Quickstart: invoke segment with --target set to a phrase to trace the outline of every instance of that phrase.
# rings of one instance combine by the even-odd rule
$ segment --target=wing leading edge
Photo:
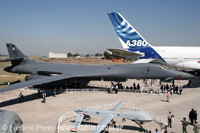
[[[108,115],[103,117],[103,118],[99,124],[98,122],[98,124],[94,130],[93,129],[93,133],[100,133],[108,124],[109,122],[110,124],[111,120],[116,116],[114,115],[110,114]]]
[[[65,74],[59,74],[61,75],[57,75],[45,77],[37,79],[35,79],[31,80],[18,83],[12,85],[8,87],[2,88],[0,89],[0,93],[1,93],[17,89],[21,88],[28,87],[41,84],[46,83],[52,82],[54,81],[58,81],[64,79],[72,78],[76,76],[73,75]]]
[[[104,116],[100,123],[99,123],[93,132],[94,133],[100,133],[108,124],[109,123],[110,123],[112,119],[116,117],[115,115],[109,114],[105,116]],[[124,100],[123,100],[113,108],[112,111],[119,111],[119,110],[124,102]]]

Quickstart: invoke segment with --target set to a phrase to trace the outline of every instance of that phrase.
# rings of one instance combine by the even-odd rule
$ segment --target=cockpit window
[[[164,65],[160,66],[159,65],[159,69],[169,69],[169,67]]]

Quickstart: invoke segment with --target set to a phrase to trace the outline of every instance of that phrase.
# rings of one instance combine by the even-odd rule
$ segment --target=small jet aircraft
[[[64,88],[70,84],[78,83],[82,86],[86,86],[89,82],[91,80],[117,81],[119,82],[126,81],[126,79],[164,79],[162,80],[169,79],[185,79],[196,78],[193,75],[186,73],[166,68],[158,64],[147,64],[143,63],[139,64],[114,65],[92,65],[70,64],[65,64],[49,62],[39,62],[28,59],[15,45],[11,44],[7,44],[6,43],[9,55],[9,58],[3,61],[11,61],[11,66],[4,68],[5,71],[14,73],[23,74],[30,74],[30,76],[26,77],[26,81],[14,84],[10,86],[0,89],[0,93],[20,88],[34,86],[32,87],[45,89],[46,88],[52,89],[56,87],[64,87]]]
[[[115,118],[122,118],[122,121],[125,121],[126,119],[139,122],[149,122],[153,120],[151,116],[150,116],[146,113],[142,111],[119,111],[119,110],[124,102],[123,99],[121,102],[112,109],[110,110],[103,110],[93,109],[83,108],[75,110],[74,111],[78,113],[78,115],[74,123],[73,128],[71,128],[71,131],[75,131],[74,132],[78,131],[78,127],[79,127],[84,117],[84,116],[89,115],[98,116],[102,116],[103,118],[98,124],[94,130],[93,133],[99,133]]]

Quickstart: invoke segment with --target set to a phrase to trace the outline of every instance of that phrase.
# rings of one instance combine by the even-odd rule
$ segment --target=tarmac
[[[47,102],[43,103],[41,98],[38,98],[37,91],[32,91],[26,90],[22,92],[25,97],[24,102],[20,103],[18,97],[20,90],[16,90],[0,94],[0,109],[3,109],[16,112],[21,118],[23,122],[23,129],[24,133],[55,133],[56,127],[59,117],[67,112],[70,112],[78,108],[83,108],[92,107],[114,103],[117,103],[124,99],[126,103],[134,104],[151,112],[155,113],[162,118],[167,120],[168,114],[170,110],[174,115],[174,120],[172,124],[172,128],[168,128],[168,132],[178,133],[182,133],[182,125],[181,121],[184,117],[188,118],[189,111],[193,108],[199,112],[200,112],[200,108],[199,104],[200,100],[200,88],[197,87],[193,88],[185,88],[181,95],[174,94],[170,96],[170,102],[166,102],[166,94],[146,94],[140,93],[120,92],[117,94],[109,94],[106,92],[76,92],[59,94],[54,97],[50,95],[47,98]],[[115,129],[108,132],[114,133],[116,132],[119,133],[140,132],[139,126],[133,122],[129,120],[124,123],[119,119],[114,119],[118,124],[124,128],[119,130]],[[157,127],[160,132],[161,131],[160,127],[156,122],[152,121],[153,122],[144,123],[143,125],[146,130],[151,130],[153,133]],[[125,86],[130,86],[134,83],[140,83],[141,89],[144,85],[142,80],[129,80],[125,83],[122,84]],[[76,118],[75,117],[64,121],[60,126],[72,126],[73,122]],[[91,115],[92,119],[88,123],[95,125],[101,121],[102,117],[92,117]],[[86,126],[90,125],[86,123],[87,124],[82,124],[82,130],[77,131],[83,133],[93,132]],[[94,81],[90,84],[107,85],[111,82]],[[175,84],[179,85],[183,85],[187,84],[187,81],[175,81]],[[193,126],[189,125],[187,129],[188,133],[193,133]],[[70,132],[69,129],[65,128],[59,131],[62,133]],[[159,87],[158,82],[156,82],[153,88],[158,89]],[[198,121],[200,117],[198,114]],[[127,110],[126,108],[121,110]]]

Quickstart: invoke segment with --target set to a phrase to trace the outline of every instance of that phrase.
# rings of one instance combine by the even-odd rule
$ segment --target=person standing
[[[187,129],[188,123],[186,120],[186,118],[183,118],[182,127],[182,129],[183,133],[187,133]]]
[[[24,97],[22,93],[22,90],[19,94],[19,99],[20,99],[19,101],[21,104],[22,100],[23,98],[24,100]]]
[[[9,87],[10,85],[10,81],[9,80],[7,84],[8,84]]]
[[[194,133],[199,133],[200,125],[199,126],[198,121],[196,121],[193,129]]]
[[[159,133],[158,129],[155,129],[156,133]]]
[[[134,82],[133,85],[134,90],[136,90],[136,84]]]
[[[168,90],[167,97],[167,102],[169,102],[170,92]]]
[[[53,96],[56,97],[56,87],[53,92]]]
[[[137,90],[140,90],[140,86],[138,82],[137,86]]]
[[[188,87],[191,87],[192,82],[190,78],[188,82]]]
[[[167,128],[169,126],[165,125],[162,129],[162,131],[160,132],[164,133],[168,133]]]
[[[182,90],[183,90],[181,86],[180,85],[179,90],[180,96],[182,94]]]
[[[43,102],[46,103],[46,94],[47,93],[43,92]]]
[[[38,90],[38,95],[39,99],[41,97],[40,94],[41,96],[40,88]]]
[[[108,88],[108,93],[111,93],[111,85],[109,83]]]
[[[194,109],[190,109],[192,110],[189,112],[189,118],[192,125],[195,123],[193,123],[194,121],[194,112],[195,114]]]
[[[168,115],[168,125],[171,129],[172,127],[172,118],[174,118],[174,116],[171,112],[171,110]]]
[[[119,93],[118,92],[118,85],[116,85],[115,90],[115,94]]]

